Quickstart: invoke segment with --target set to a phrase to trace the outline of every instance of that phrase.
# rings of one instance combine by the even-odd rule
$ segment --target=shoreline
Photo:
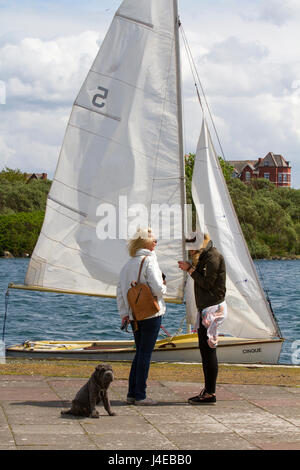
[[[281,255],[283,256],[277,255],[273,255],[267,258],[250,258],[254,261],[267,260],[267,261],[276,260],[280,260],[278,261],[285,260],[300,260],[300,254],[298,255],[294,254],[296,255]],[[31,256],[27,254],[23,256],[15,256],[10,253],[7,255],[0,255],[0,259],[29,259],[32,257]]]
[[[268,258],[251,258],[254,260],[270,260],[274,261],[290,260],[300,260],[300,255],[294,255],[290,256],[272,256]]]

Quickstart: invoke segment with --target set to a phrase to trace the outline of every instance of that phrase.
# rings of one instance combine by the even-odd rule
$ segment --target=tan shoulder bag
[[[146,256],[145,256],[141,262],[137,281],[131,282],[131,286],[127,293],[127,297],[129,305],[131,308],[132,312],[135,322],[138,321],[143,320],[156,314],[160,309],[157,298],[153,296],[152,292],[149,286],[144,283],[140,283],[140,278],[142,269]]]

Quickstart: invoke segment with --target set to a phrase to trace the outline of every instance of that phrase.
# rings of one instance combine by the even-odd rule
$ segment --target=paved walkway
[[[217,392],[218,403],[214,406],[194,406],[187,404],[186,399],[198,393],[201,385],[194,383],[167,382],[163,380],[149,382],[147,394],[159,402],[157,406],[147,407],[128,406],[123,402],[127,389],[127,381],[114,381],[110,389],[111,406],[118,415],[113,417],[108,416],[103,407],[99,407],[100,419],[65,417],[60,416],[61,409],[68,407],[76,392],[88,380],[80,378],[62,378],[35,376],[0,376],[0,449],[71,449],[143,450],[176,451],[180,450],[215,449],[247,450],[252,449],[300,449],[300,388],[250,385],[219,385]]]

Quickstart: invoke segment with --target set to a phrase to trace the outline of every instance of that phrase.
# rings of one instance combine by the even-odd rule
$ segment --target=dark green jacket
[[[195,298],[197,307],[200,311],[209,306],[216,305],[224,301],[225,300],[226,286],[226,270],[224,258],[217,250],[210,241],[207,246],[203,251],[200,256],[195,271],[191,274],[194,280]]]

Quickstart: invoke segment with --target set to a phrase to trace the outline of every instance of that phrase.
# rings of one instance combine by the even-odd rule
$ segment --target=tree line
[[[259,179],[253,180],[247,184],[232,176],[232,168],[224,160],[220,159],[221,165],[230,195],[251,254],[252,258],[288,257],[300,255],[300,191],[292,188],[276,187],[267,180]],[[0,256],[4,255],[4,251],[8,251],[14,256],[31,255],[41,229],[44,217],[47,197],[51,184],[50,180],[33,180],[28,183],[26,175],[19,170],[6,168],[0,172]],[[187,203],[192,203],[191,186],[194,158],[194,154],[190,154],[185,158]]]

